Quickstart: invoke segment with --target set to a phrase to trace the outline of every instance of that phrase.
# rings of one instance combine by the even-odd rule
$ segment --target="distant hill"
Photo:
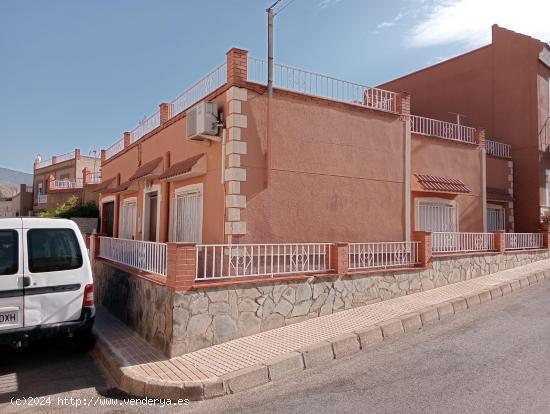
[[[32,185],[33,181],[33,175],[28,173],[18,171],[0,167],[0,197],[8,197],[14,195],[18,190],[20,184]]]

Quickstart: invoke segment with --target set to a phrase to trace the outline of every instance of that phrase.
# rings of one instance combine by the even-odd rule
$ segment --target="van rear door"
[[[21,219],[2,219],[0,222],[0,331],[22,327],[24,323],[24,317],[23,264],[22,231],[22,223]]]
[[[29,285],[25,287],[24,305],[25,327],[78,320],[81,315],[83,302],[84,288],[91,278],[87,255],[82,253],[87,250],[75,224],[67,220],[24,220],[23,239],[27,254],[24,273]]]

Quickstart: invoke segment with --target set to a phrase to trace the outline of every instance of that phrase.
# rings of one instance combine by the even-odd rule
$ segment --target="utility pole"
[[[274,7],[282,0],[278,0],[270,6],[266,11],[268,15],[268,83],[267,88],[268,98],[272,98],[273,88],[273,36],[274,16],[275,18]]]

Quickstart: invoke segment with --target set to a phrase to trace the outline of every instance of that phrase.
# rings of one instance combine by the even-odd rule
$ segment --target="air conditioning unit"
[[[220,141],[218,122],[218,105],[213,102],[201,102],[187,111],[186,118],[187,138],[191,140],[205,141],[207,140],[216,141]]]

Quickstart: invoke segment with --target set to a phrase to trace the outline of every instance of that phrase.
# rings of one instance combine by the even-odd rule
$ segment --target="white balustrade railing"
[[[536,249],[543,248],[543,233],[505,233],[505,240],[506,250],[515,250],[532,249]]]
[[[397,93],[361,85],[324,75],[281,64],[274,64],[273,85],[279,88],[298,92],[323,98],[364,106],[382,111],[397,112]],[[248,80],[267,85],[267,61],[252,57],[248,57]]]
[[[72,151],[67,153],[56,157],[56,163],[58,163],[70,160],[75,158],[75,151]]]
[[[35,163],[35,169],[43,168],[49,166],[53,164],[53,160],[51,158],[37,163]]]
[[[86,182],[89,184],[96,184],[101,183],[101,173],[97,172],[98,173],[88,173],[87,177],[86,178]]]
[[[361,269],[390,268],[395,267],[413,266],[418,264],[418,257],[419,242],[371,242],[367,243],[350,243],[348,253],[348,266],[350,270]]]
[[[495,251],[494,234],[492,233],[477,233],[455,232],[432,232],[432,251],[435,253],[449,253]]]
[[[122,139],[116,142],[108,148],[106,149],[105,154],[105,159],[108,159],[112,157],[123,150],[124,148],[124,139]]]
[[[37,197],[37,203],[40,204],[46,204],[48,202],[48,198],[47,194],[39,194]]]
[[[105,259],[118,263],[143,271],[163,276],[166,276],[167,260],[167,243],[161,243],[105,237],[100,237],[99,256]]]
[[[184,111],[223,85],[227,82],[227,67],[226,63],[223,63],[187,89],[170,103],[170,118]]]
[[[423,135],[432,136],[452,140],[475,144],[476,143],[475,132],[475,128],[434,119],[413,115],[411,115],[411,132]]]
[[[26,185],[25,190],[28,193],[32,193],[33,191],[33,186],[31,185]]]
[[[155,112],[157,113],[145,118],[141,121],[137,127],[130,132],[130,144],[136,141],[142,137],[156,128],[160,126],[160,111]]]
[[[489,155],[502,158],[511,158],[511,145],[502,143],[496,141],[486,140],[485,143],[486,153]]]
[[[83,187],[83,183],[82,179],[71,180],[67,179],[62,179],[60,180],[54,180],[52,183],[52,189],[68,189],[81,188]]]
[[[197,271],[196,280],[208,280],[226,278],[234,278],[252,276],[265,276],[272,277],[276,275],[330,271],[330,243],[298,243],[296,244],[250,244],[234,245],[226,244],[196,245],[196,251]]]

